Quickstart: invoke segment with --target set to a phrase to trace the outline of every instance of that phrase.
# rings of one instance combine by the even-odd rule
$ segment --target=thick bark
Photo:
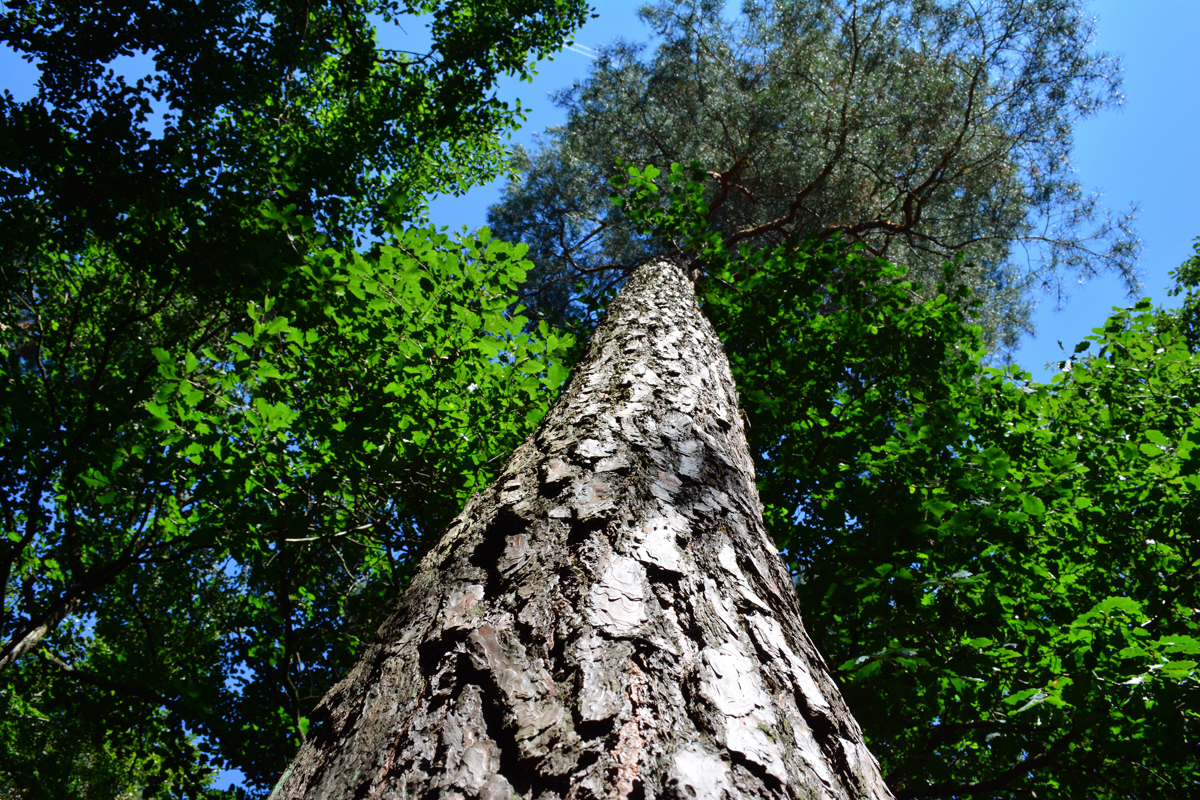
[[[276,798],[413,798],[417,797],[554,798],[890,797],[859,730],[801,623],[795,590],[764,527],[733,380],[721,345],[696,304],[690,283],[678,266],[659,262],[638,269],[610,308],[557,404],[492,485],[473,498],[423,562],[406,595],[351,674],[323,699],[319,726],[275,790]]]

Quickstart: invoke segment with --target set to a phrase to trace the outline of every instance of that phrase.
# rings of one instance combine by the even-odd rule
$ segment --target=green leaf
[[[1034,495],[1024,494],[1021,498],[1022,509],[1031,516],[1040,518],[1045,515],[1046,509],[1042,500]]]
[[[1159,672],[1163,677],[1173,679],[1182,679],[1194,677],[1193,676],[1197,666],[1197,661],[1180,660],[1182,661],[1171,661],[1163,664]]]
[[[1160,638],[1157,643],[1164,653],[1195,654],[1200,654],[1200,638],[1183,635],[1174,635]]]

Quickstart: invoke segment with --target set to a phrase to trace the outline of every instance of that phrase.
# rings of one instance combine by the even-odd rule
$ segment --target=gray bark
[[[276,788],[275,798],[646,798],[890,798],[854,719],[802,625],[793,586],[764,525],[732,376],[720,343],[697,305],[689,279],[674,265],[659,262],[638,269],[610,307],[561,397],[533,435],[515,451],[498,479],[469,502],[424,561],[398,608],[351,673],[318,706],[319,725]]]

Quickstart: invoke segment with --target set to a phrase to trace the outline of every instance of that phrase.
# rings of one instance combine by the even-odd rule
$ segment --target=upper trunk
[[[323,698],[318,727],[272,795],[279,798],[410,798],[414,797],[553,798],[890,797],[860,731],[802,625],[793,585],[764,526],[732,376],[720,343],[699,310],[689,281],[675,265],[655,262],[636,271],[608,310],[559,401],[490,487],[473,497],[423,562],[408,591],[350,675]]]

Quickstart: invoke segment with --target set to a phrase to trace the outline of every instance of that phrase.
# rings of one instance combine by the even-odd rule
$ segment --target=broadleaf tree
[[[768,251],[730,253],[704,222],[703,171],[675,168],[668,192],[653,184],[656,170],[630,170],[624,209],[648,233],[666,234],[707,254],[712,272],[705,305],[724,341],[745,407],[767,522],[790,565],[808,626],[839,679],[891,789],[898,797],[1019,796],[1032,793],[1066,797],[1188,795],[1200,782],[1197,752],[1200,628],[1195,537],[1200,469],[1196,407],[1200,378],[1193,326],[1197,255],[1175,273],[1186,302],[1178,312],[1154,308],[1148,299],[1118,311],[1063,360],[1055,380],[1041,385],[1017,368],[988,367],[978,328],[968,324],[969,292],[950,289],[953,265],[939,295],[924,300],[900,269],[843,242],[806,241]]]
[[[920,303],[869,276],[870,268],[856,271],[818,251],[803,270],[782,270],[765,279],[794,289],[786,294],[743,285],[760,300],[723,319],[745,397],[768,515],[794,569],[803,605],[824,654],[835,664],[892,789],[899,797],[1014,796],[1030,791],[1064,797],[1188,794],[1200,778],[1195,748],[1198,630],[1194,535],[1200,467],[1193,452],[1199,371],[1176,316],[1142,303],[1115,314],[1068,358],[1054,382],[1039,385],[1022,372],[983,367],[976,340],[961,334],[962,312],[944,297]],[[871,288],[870,295],[839,280],[834,269]],[[823,307],[810,299],[818,285],[831,287]]]
[[[3,41],[42,67],[36,97],[24,103],[3,99],[2,264],[3,414],[3,714],[0,790],[47,797],[204,795],[216,765],[240,769],[251,792],[269,787],[306,733],[308,709],[410,575],[413,554],[539,417],[562,374],[555,355],[570,343],[545,327],[528,331],[512,300],[527,267],[517,249],[478,233],[453,237],[421,227],[427,194],[461,189],[502,171],[502,137],[521,116],[493,95],[497,75],[531,75],[534,58],[554,51],[587,14],[584,3],[225,3],[190,5],[65,4],[51,2],[8,6],[0,22]],[[430,26],[433,45],[427,54],[383,50],[375,37],[375,22]],[[155,63],[152,75],[135,82],[122,77],[123,58],[141,53]]]

